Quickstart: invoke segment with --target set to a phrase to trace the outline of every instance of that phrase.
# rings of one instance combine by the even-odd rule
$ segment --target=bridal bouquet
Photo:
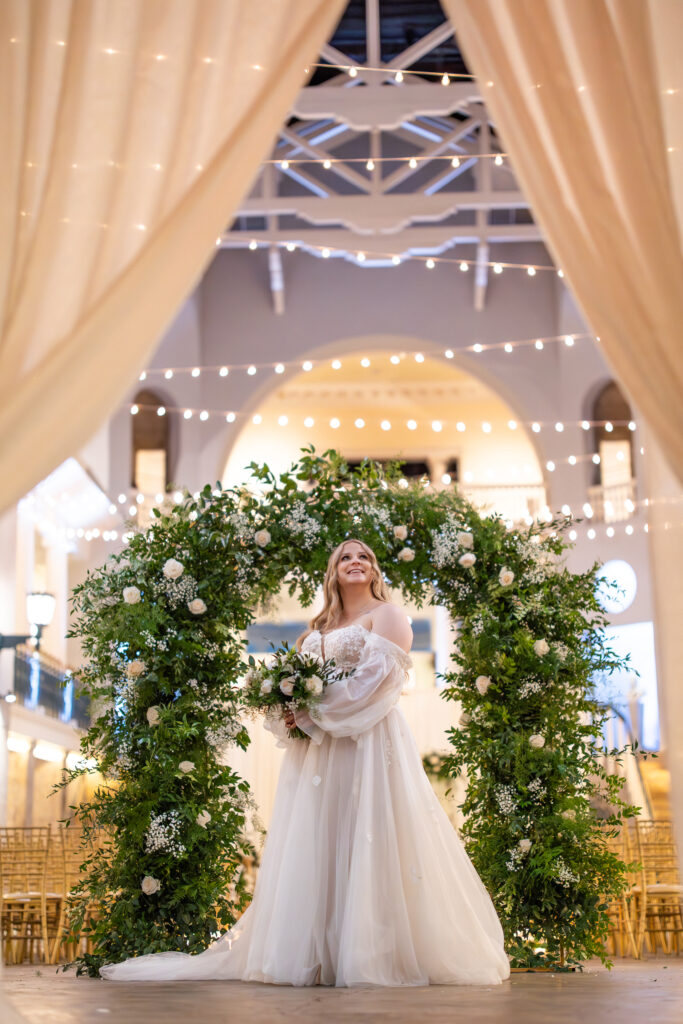
[[[300,652],[295,648],[284,644],[267,659],[257,662],[253,657],[249,657],[249,668],[245,676],[242,700],[245,710],[284,717],[287,711],[305,710],[313,717],[327,685],[337,679],[344,677],[349,673],[339,673],[333,660],[322,661],[314,655]],[[290,735],[299,738],[307,738],[303,731],[295,727],[290,730]]]

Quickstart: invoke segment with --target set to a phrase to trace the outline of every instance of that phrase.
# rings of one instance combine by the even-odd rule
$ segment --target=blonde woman
[[[374,553],[363,541],[346,540],[331,554],[324,582],[324,606],[299,641],[300,649],[334,660],[349,675],[329,685],[315,719],[301,712],[268,725],[287,747],[253,901],[234,929],[197,957],[173,952],[138,958],[102,969],[103,976],[117,980],[228,979],[295,985],[378,986],[421,986],[431,984],[498,984],[510,974],[500,925],[489,897],[431,787],[404,716],[396,706],[409,668],[412,632],[404,612],[392,604]],[[305,741],[288,737],[295,723],[311,738]]]

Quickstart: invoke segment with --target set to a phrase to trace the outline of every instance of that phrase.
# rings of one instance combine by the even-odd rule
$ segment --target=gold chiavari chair
[[[49,957],[48,922],[48,857],[50,846],[50,828],[41,826],[30,828],[0,828],[0,935],[5,964],[20,963],[27,957],[32,963],[38,949],[45,962]]]
[[[683,886],[680,881],[672,822],[664,820],[637,819],[634,824],[639,856],[643,865],[643,887],[639,910],[639,923],[637,941],[641,950],[645,944],[653,954],[659,949],[668,954],[680,953],[683,934]]]
[[[627,873],[628,888],[623,895],[610,901],[608,911],[610,927],[607,939],[607,950],[611,955],[623,957],[631,955],[638,959],[641,953],[637,942],[638,894],[642,889],[642,866],[636,857],[632,834],[625,823],[617,836],[608,838],[608,847],[622,861],[630,867]]]
[[[83,847],[82,832],[76,827],[70,826],[69,828],[59,827],[57,841],[63,866],[64,888],[64,896],[60,903],[55,938],[51,950],[50,963],[58,963],[63,952],[68,960],[76,956],[79,938],[75,940],[69,935],[68,918],[68,901],[70,892],[78,882],[80,875],[80,868],[87,855],[87,850]]]

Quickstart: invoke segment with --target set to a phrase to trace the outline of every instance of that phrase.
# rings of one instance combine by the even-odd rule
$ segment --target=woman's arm
[[[382,604],[373,610],[372,621],[372,632],[377,634],[394,643],[408,653],[412,647],[413,633],[407,617],[403,611],[395,605],[388,602]]]

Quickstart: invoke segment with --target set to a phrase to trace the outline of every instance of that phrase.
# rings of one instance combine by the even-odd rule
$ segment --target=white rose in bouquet
[[[172,580],[178,579],[182,574],[184,570],[184,565],[180,562],[172,558],[166,561],[162,570],[165,577]]]
[[[154,726],[158,724],[160,720],[159,708],[156,706],[152,706],[147,709],[146,715],[148,722],[150,726]]]
[[[545,737],[540,734],[535,734],[529,737],[529,743],[533,749],[542,749],[545,745]]]
[[[532,841],[528,839],[524,838],[518,841],[518,846],[521,852],[525,854],[528,853],[532,845]]]
[[[306,685],[306,689],[311,693],[315,695],[321,694],[323,690],[323,681],[316,674],[307,680]]]
[[[408,531],[406,525],[398,525],[393,527],[393,532],[394,536],[397,540],[404,541],[408,535]]]
[[[190,612],[194,615],[199,615],[203,614],[207,611],[207,607],[204,601],[200,598],[195,598],[193,601],[189,602],[187,606]]]
[[[140,660],[134,660],[127,664],[126,669],[127,675],[133,678],[136,678],[143,674],[146,670],[146,664]]]
[[[469,550],[473,548],[474,542],[474,538],[472,533],[467,531],[461,531],[457,533],[457,541],[461,547]]]
[[[491,680],[489,676],[481,675],[476,678],[475,683],[476,688],[481,695],[485,695],[487,691],[491,684]]]
[[[282,693],[288,696],[291,696],[293,692],[296,680],[296,676],[289,676],[283,678],[280,682],[279,687]]]
[[[254,532],[254,540],[257,545],[261,547],[265,547],[269,544],[271,540],[271,536],[270,532],[266,529],[262,529]]]
[[[200,827],[206,828],[207,824],[211,819],[211,815],[208,811],[204,810],[197,815],[196,822]]]
[[[515,574],[511,570],[505,567],[499,572],[499,582],[501,586],[506,587],[511,585],[515,578]]]
[[[411,548],[405,547],[398,552],[398,559],[405,562],[410,562],[414,560],[415,556],[415,552]]]
[[[152,876],[148,875],[143,877],[140,887],[144,894],[148,895],[152,895],[158,892],[161,887],[160,882]]]
[[[473,553],[469,552],[460,557],[457,562],[464,568],[469,568],[473,567],[476,562],[476,557]]]
[[[544,656],[549,653],[550,647],[545,639],[540,639],[534,642],[533,648],[536,654],[540,657]]]
[[[141,599],[141,592],[137,587],[133,586],[123,588],[123,596],[124,602],[131,605],[139,603]]]
[[[194,771],[195,765],[193,762],[186,760],[179,762],[179,770],[184,774],[188,774]]]
[[[273,685],[272,679],[266,677],[261,684],[259,691],[261,695],[266,695],[271,693]]]

